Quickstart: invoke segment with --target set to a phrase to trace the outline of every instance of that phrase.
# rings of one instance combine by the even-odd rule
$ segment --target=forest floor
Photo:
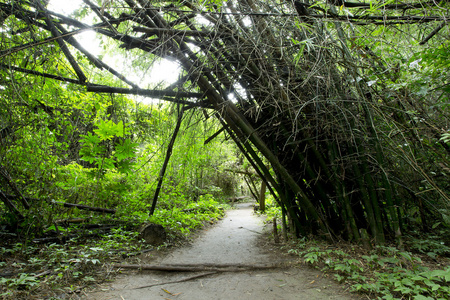
[[[279,249],[279,246],[271,242],[269,229],[264,223],[264,218],[254,214],[252,205],[248,203],[236,204],[236,209],[229,210],[224,218],[215,225],[201,231],[198,236],[190,244],[161,255],[149,254],[142,258],[141,264],[162,265],[188,264],[203,265],[243,264],[247,265],[278,264],[283,267],[260,270],[250,270],[235,272],[172,272],[124,270],[114,281],[100,285],[86,295],[88,299],[97,299],[101,300],[114,299],[128,300],[137,299],[187,299],[191,300],[214,299],[358,299],[362,297],[345,291],[342,285],[335,283],[332,279],[323,277],[323,273],[298,264],[298,257],[289,255]]]

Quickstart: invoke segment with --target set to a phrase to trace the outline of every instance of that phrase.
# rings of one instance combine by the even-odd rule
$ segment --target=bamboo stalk
[[[337,195],[338,198],[343,205],[342,210],[346,215],[342,216],[346,220],[345,224],[350,228],[348,231],[349,237],[352,237],[356,242],[360,242],[360,236],[359,231],[357,227],[353,212],[348,195],[346,195],[345,186],[342,182],[345,178],[340,179],[338,173],[338,165],[336,162],[336,157],[338,157],[337,145],[333,143],[331,146],[330,157],[331,155],[331,163],[335,162],[334,163],[335,167],[334,174],[335,174],[333,178],[336,178],[336,183],[335,183]]]
[[[368,192],[368,196],[371,202],[374,216],[377,228],[377,233],[375,237],[376,239],[376,244],[382,245],[385,243],[385,239],[383,226],[383,222],[382,218],[378,199],[376,189],[377,189],[372,178],[373,175],[368,171],[367,162],[365,158],[361,158],[362,161],[361,165],[362,171],[364,175],[364,180],[366,184]]]
[[[70,51],[62,38],[61,34],[53,23],[47,11],[42,4],[38,1],[35,2],[40,12],[41,12],[46,16],[45,21],[45,22],[50,29],[50,31],[55,38],[61,49],[81,82],[86,82],[87,78],[70,52]]]
[[[162,184],[168,163],[171,156],[173,147],[181,125],[184,109],[182,108],[179,113],[176,125],[170,141],[169,142],[164,162],[159,174],[157,188],[156,188],[152,203],[149,213],[149,216],[153,216],[156,206],[160,190],[161,190]]]
[[[249,162],[251,163],[255,170],[261,178],[266,181],[267,186],[269,190],[275,199],[280,199],[279,201],[280,205],[285,207],[288,213],[289,217],[297,231],[301,232],[302,234],[307,235],[302,225],[297,218],[292,206],[289,202],[287,197],[283,197],[283,191],[280,186],[275,180],[267,168],[263,163],[260,158],[245,138],[242,142],[234,133],[238,131],[232,131],[228,126],[227,128],[228,132],[235,142],[238,147],[246,157]],[[278,192],[277,196],[273,190],[272,191],[271,185]],[[222,124],[225,124],[223,120],[219,119]],[[232,127],[234,126],[230,125]]]
[[[355,179],[358,184],[360,191],[360,195],[362,202],[363,203],[365,212],[367,216],[367,221],[371,231],[372,234],[378,241],[380,237],[378,237],[379,234],[377,224],[373,210],[372,204],[368,195],[368,192],[365,185],[364,178],[359,168],[355,163],[352,167],[353,170],[356,178]]]

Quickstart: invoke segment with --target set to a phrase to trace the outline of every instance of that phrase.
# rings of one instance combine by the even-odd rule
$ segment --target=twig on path
[[[237,228],[240,229],[244,229],[258,234],[262,234],[263,233],[253,230],[240,226],[240,227]]]
[[[147,288],[160,285],[170,284],[184,282],[195,279],[210,275],[218,273],[216,272],[206,272],[208,273],[204,273],[192,276],[177,280],[166,282],[159,283],[155,283],[150,285],[142,286],[134,288],[132,289],[140,289]]]

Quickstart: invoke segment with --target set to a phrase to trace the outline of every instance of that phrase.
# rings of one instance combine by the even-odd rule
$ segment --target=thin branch
[[[30,48],[36,47],[42,45],[48,44],[58,39],[60,37],[50,37],[44,39],[40,41],[27,43],[19,46],[9,48],[0,52],[0,58],[2,58],[17,52]],[[69,36],[75,35],[86,31],[89,30],[94,30],[95,32],[95,28],[82,28],[84,29],[79,29],[60,36],[63,38]]]
[[[114,69],[93,55],[89,52],[82,46],[79,43],[72,35],[63,35],[64,39],[74,47],[84,54],[99,70],[105,69],[115,76],[121,80],[134,88],[138,88],[140,87],[129,80],[124,76]],[[65,31],[63,27],[59,25],[59,29],[65,34],[69,33]]]
[[[105,12],[101,12],[99,7],[92,3],[91,1],[87,0],[83,0],[96,14],[104,23],[108,24],[108,28],[113,32],[116,34],[118,34],[118,32],[112,25],[104,16],[106,16],[111,19],[112,18],[113,18],[112,16]]]
[[[204,141],[204,145],[206,145],[210,142],[221,133],[227,128],[223,127],[220,129],[215,133]]]
[[[410,3],[402,4],[396,4],[378,5],[379,9],[398,10],[405,10],[412,9],[425,8],[425,6],[435,5],[437,3],[433,1],[429,1],[427,2]],[[341,0],[336,0],[334,1],[330,1],[326,2],[331,5],[338,6],[343,6],[349,8],[371,8],[372,5],[370,3],[350,2],[345,1]]]
[[[205,273],[204,273],[187,277],[182,279],[176,280],[171,281],[167,282],[156,283],[148,285],[136,287],[132,289],[140,289],[163,285],[169,284],[178,283],[184,282],[196,279],[218,273],[216,272],[207,272]]]
[[[426,43],[443,28],[444,28],[447,22],[445,21],[443,21],[440,25],[435,28],[432,32],[419,43],[420,45],[424,45]]]
[[[257,174],[253,172],[242,170],[225,169],[222,170],[226,172],[230,172],[232,173],[245,175],[252,176],[257,176]]]
[[[371,15],[353,16],[328,15],[318,14],[313,14],[309,16],[309,18],[324,19],[331,19],[343,21],[347,21],[351,22],[363,20],[386,21],[394,20],[395,21],[407,21],[411,23],[423,23],[437,21],[443,21],[447,20],[450,16],[414,16],[410,15],[398,16],[375,16]]]
[[[8,69],[28,74],[30,74],[46,78],[48,78],[61,81],[66,82],[83,85],[84,85],[88,84],[86,82],[82,82],[79,80],[55,75],[36,71],[22,68],[13,66],[3,65],[5,64],[0,64],[0,68]]]
[[[145,33],[150,36],[153,35],[167,34],[172,36],[176,35],[187,36],[210,36],[218,33],[211,31],[204,31],[182,30],[171,29],[159,28],[149,28],[141,27],[135,26],[137,27],[133,27],[133,31]]]
[[[282,264],[267,264],[263,265],[241,264],[187,264],[179,265],[175,264],[163,265],[148,265],[126,264],[117,264],[113,267],[122,268],[134,269],[145,270],[152,270],[172,272],[198,272],[202,271],[221,272],[238,272],[251,270],[255,270],[274,269],[279,268],[283,266]]]
[[[39,1],[35,1],[38,7],[44,14],[46,16],[45,21],[51,32],[53,36],[57,38],[56,40],[64,54],[68,60],[81,82],[86,82],[87,78],[79,66],[77,62],[70,52],[70,51],[65,43],[62,38],[61,34],[53,23],[51,19],[50,20],[50,16],[46,11],[46,10],[43,6]]]

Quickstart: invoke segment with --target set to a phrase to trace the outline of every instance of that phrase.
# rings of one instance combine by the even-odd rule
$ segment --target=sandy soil
[[[321,273],[307,268],[290,268],[251,271],[218,273],[180,283],[167,283],[185,278],[194,276],[198,273],[139,271],[128,271],[118,276],[114,282],[100,287],[87,295],[89,299],[122,299],[126,300],[139,299],[207,300],[226,299],[359,299],[359,297],[345,292],[341,286],[335,283],[331,279],[323,278]],[[209,264],[213,263],[222,264],[228,263],[255,264],[294,261],[295,257],[285,255],[276,250],[263,236],[264,225],[263,219],[254,215],[251,204],[239,204],[235,210],[228,211],[226,217],[214,226],[202,232],[198,238],[193,241],[192,245],[176,249],[164,257],[158,258],[149,258],[142,263],[155,264]],[[156,283],[161,285],[145,288],[139,288]]]

